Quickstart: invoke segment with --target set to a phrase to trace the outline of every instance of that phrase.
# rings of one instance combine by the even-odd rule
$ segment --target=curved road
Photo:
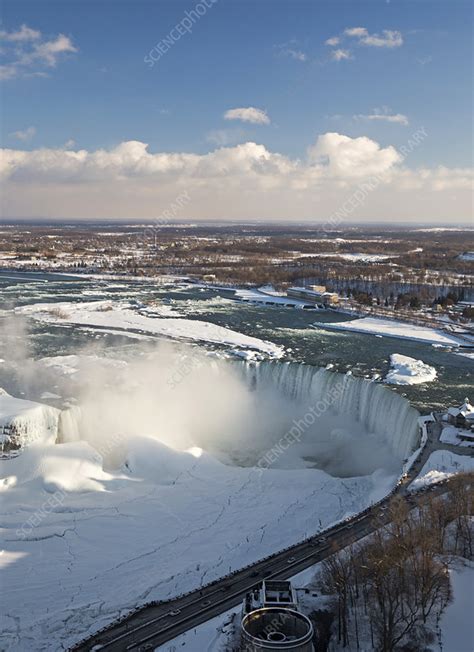
[[[71,648],[71,652],[87,652],[93,650],[108,652],[120,652],[153,650],[184,632],[238,605],[250,589],[264,579],[287,579],[330,556],[333,552],[363,538],[388,521],[387,509],[390,499],[395,495],[401,495],[414,507],[424,499],[424,492],[409,495],[408,488],[434,450],[448,450],[457,454],[472,455],[471,451],[440,443],[438,438],[442,427],[438,422],[427,423],[427,443],[407,475],[387,497],[347,521],[339,523],[315,536],[259,561],[199,589],[165,602],[155,602],[144,606]],[[430,494],[441,495],[449,490],[449,480],[430,487]]]

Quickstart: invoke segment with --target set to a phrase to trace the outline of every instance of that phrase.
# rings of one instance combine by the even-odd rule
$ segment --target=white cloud
[[[352,59],[352,56],[349,50],[343,49],[337,49],[332,51],[331,52],[331,58],[336,61],[347,60]]]
[[[41,32],[34,30],[30,28],[26,25],[22,24],[19,30],[10,32],[4,30],[0,31],[0,39],[3,40],[13,42],[18,42],[36,40],[41,37]]]
[[[12,64],[8,64],[4,65],[0,65],[0,80],[7,80],[13,78],[17,75],[18,71],[17,66],[16,66]]]
[[[344,30],[340,36],[336,36],[329,38],[325,41],[325,45],[334,47],[348,41],[357,46],[365,46],[383,48],[395,48],[403,45],[403,38],[401,32],[394,30],[383,30],[381,34],[376,33],[370,34],[367,28],[363,27],[349,27]],[[331,52],[331,58],[336,61],[354,58],[349,50],[341,47],[336,49]]]
[[[34,126],[30,126],[25,129],[16,131],[9,134],[12,137],[24,142],[28,142],[33,138],[36,133],[36,129]]]
[[[366,36],[368,33],[367,29],[363,27],[355,27],[351,28],[346,28],[343,33],[347,36],[352,37],[358,37],[360,38]]]
[[[327,170],[332,177],[352,178],[369,176],[373,174],[383,174],[391,169],[395,164],[400,162],[402,158],[395,148],[391,146],[382,149],[378,143],[366,137],[351,138],[341,134],[330,132],[318,137],[316,144],[309,149],[309,159],[314,164],[322,164],[326,166]]]
[[[23,24],[19,30],[10,32],[3,30],[0,34],[3,44],[2,56],[4,61],[0,67],[0,79],[6,80],[21,76],[26,77],[37,77],[48,76],[41,68],[54,68],[62,56],[69,53],[74,53],[79,51],[70,38],[62,33],[51,39],[44,38],[40,32]]]
[[[379,110],[375,109],[371,114],[361,114],[353,116],[355,120],[356,119],[372,121],[381,121],[400,124],[406,126],[410,123],[407,116],[403,114],[399,113],[396,114],[390,113],[388,109],[384,110]]]
[[[275,46],[276,54],[279,56],[287,57],[300,62],[305,62],[308,58],[305,52],[302,51],[297,40],[293,39],[288,42],[277,46]]]
[[[401,32],[394,30],[383,30],[381,34],[376,33],[370,34],[366,27],[353,27],[344,29],[344,35],[348,37],[357,39],[359,45],[390,48],[400,47],[403,43],[403,38]]]
[[[288,49],[284,51],[283,52],[283,53],[293,59],[301,62],[305,62],[307,59],[307,55],[303,52],[300,50]]]
[[[353,138],[339,133],[327,133],[319,136],[304,159],[289,158],[254,142],[219,148],[202,155],[180,152],[150,152],[147,144],[137,141],[124,142],[113,148],[93,151],[60,149],[4,150],[1,160],[4,191],[4,217],[25,217],[150,218],[164,210],[179,193],[186,190],[191,198],[185,217],[193,219],[326,219],[364,184],[376,177],[376,188],[348,218],[353,220],[414,218],[429,221],[449,217],[455,211],[458,220],[470,218],[472,170],[444,168],[412,170],[405,166],[406,161],[393,146],[383,146],[368,137]]]
[[[60,33],[55,39],[43,42],[36,45],[32,54],[30,55],[33,60],[37,59],[43,61],[48,66],[55,67],[57,63],[58,57],[62,54],[71,52],[74,53],[78,51],[76,47],[73,44],[70,38]]]
[[[266,125],[270,124],[270,120],[266,112],[260,109],[253,107],[242,108],[229,109],[225,112],[224,117],[227,120],[238,120],[255,124],[261,124]]]

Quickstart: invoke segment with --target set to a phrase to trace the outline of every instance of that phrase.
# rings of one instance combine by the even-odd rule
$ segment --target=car
[[[170,617],[171,616],[176,616],[180,614],[181,613],[181,609],[176,609],[169,612]]]
[[[287,563],[290,564],[296,561],[296,558],[294,557],[290,557],[287,559]]]

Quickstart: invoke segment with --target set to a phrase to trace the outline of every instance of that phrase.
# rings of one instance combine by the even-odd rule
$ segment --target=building
[[[246,595],[243,603],[241,629],[241,652],[255,652],[277,650],[287,650],[297,652],[315,652],[313,644],[314,632],[312,623],[306,616],[299,611],[296,592],[289,581],[268,580],[263,582]]]
[[[336,293],[328,292],[325,286],[313,285],[306,287],[292,287],[287,290],[287,296],[306,300],[316,304],[334,306],[339,304],[340,300],[339,295]]]
[[[469,430],[474,429],[474,407],[470,403],[468,398],[465,398],[464,402],[461,406],[449,408],[446,415],[447,422],[458,428]]]
[[[271,608],[261,608],[253,611],[243,617],[241,628],[241,652],[287,651],[296,652],[315,652],[313,644],[313,627],[311,621],[304,615],[299,612],[285,608],[275,607]]]
[[[296,593],[289,581],[268,580],[263,582],[251,592],[247,594],[244,603],[244,611],[247,613],[252,610],[262,607],[280,607],[282,606],[293,609],[298,610],[298,605]]]

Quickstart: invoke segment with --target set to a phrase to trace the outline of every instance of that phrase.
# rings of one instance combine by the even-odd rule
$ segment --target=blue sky
[[[332,131],[354,138],[364,136],[384,146],[401,147],[420,126],[430,135],[410,155],[409,166],[463,168],[472,165],[472,3],[459,0],[364,1],[254,0],[218,0],[151,68],[144,60],[198,2],[175,0],[61,0],[5,0],[1,31],[11,35],[24,26],[42,33],[34,42],[51,43],[64,34],[70,46],[53,54],[54,60],[37,57],[18,67],[3,83],[2,139],[4,148],[28,150],[68,147],[87,150],[110,149],[127,140],[148,143],[150,152],[190,152],[203,155],[217,147],[252,141],[293,160],[303,158],[318,136]],[[267,113],[269,124],[224,119],[226,110],[250,106]],[[9,66],[18,59],[18,40],[7,40],[3,63]],[[386,39],[388,30],[400,45],[373,45],[374,39]],[[351,36],[343,31],[357,27],[365,29],[363,36]],[[339,37],[337,45],[326,45],[327,39]]]

